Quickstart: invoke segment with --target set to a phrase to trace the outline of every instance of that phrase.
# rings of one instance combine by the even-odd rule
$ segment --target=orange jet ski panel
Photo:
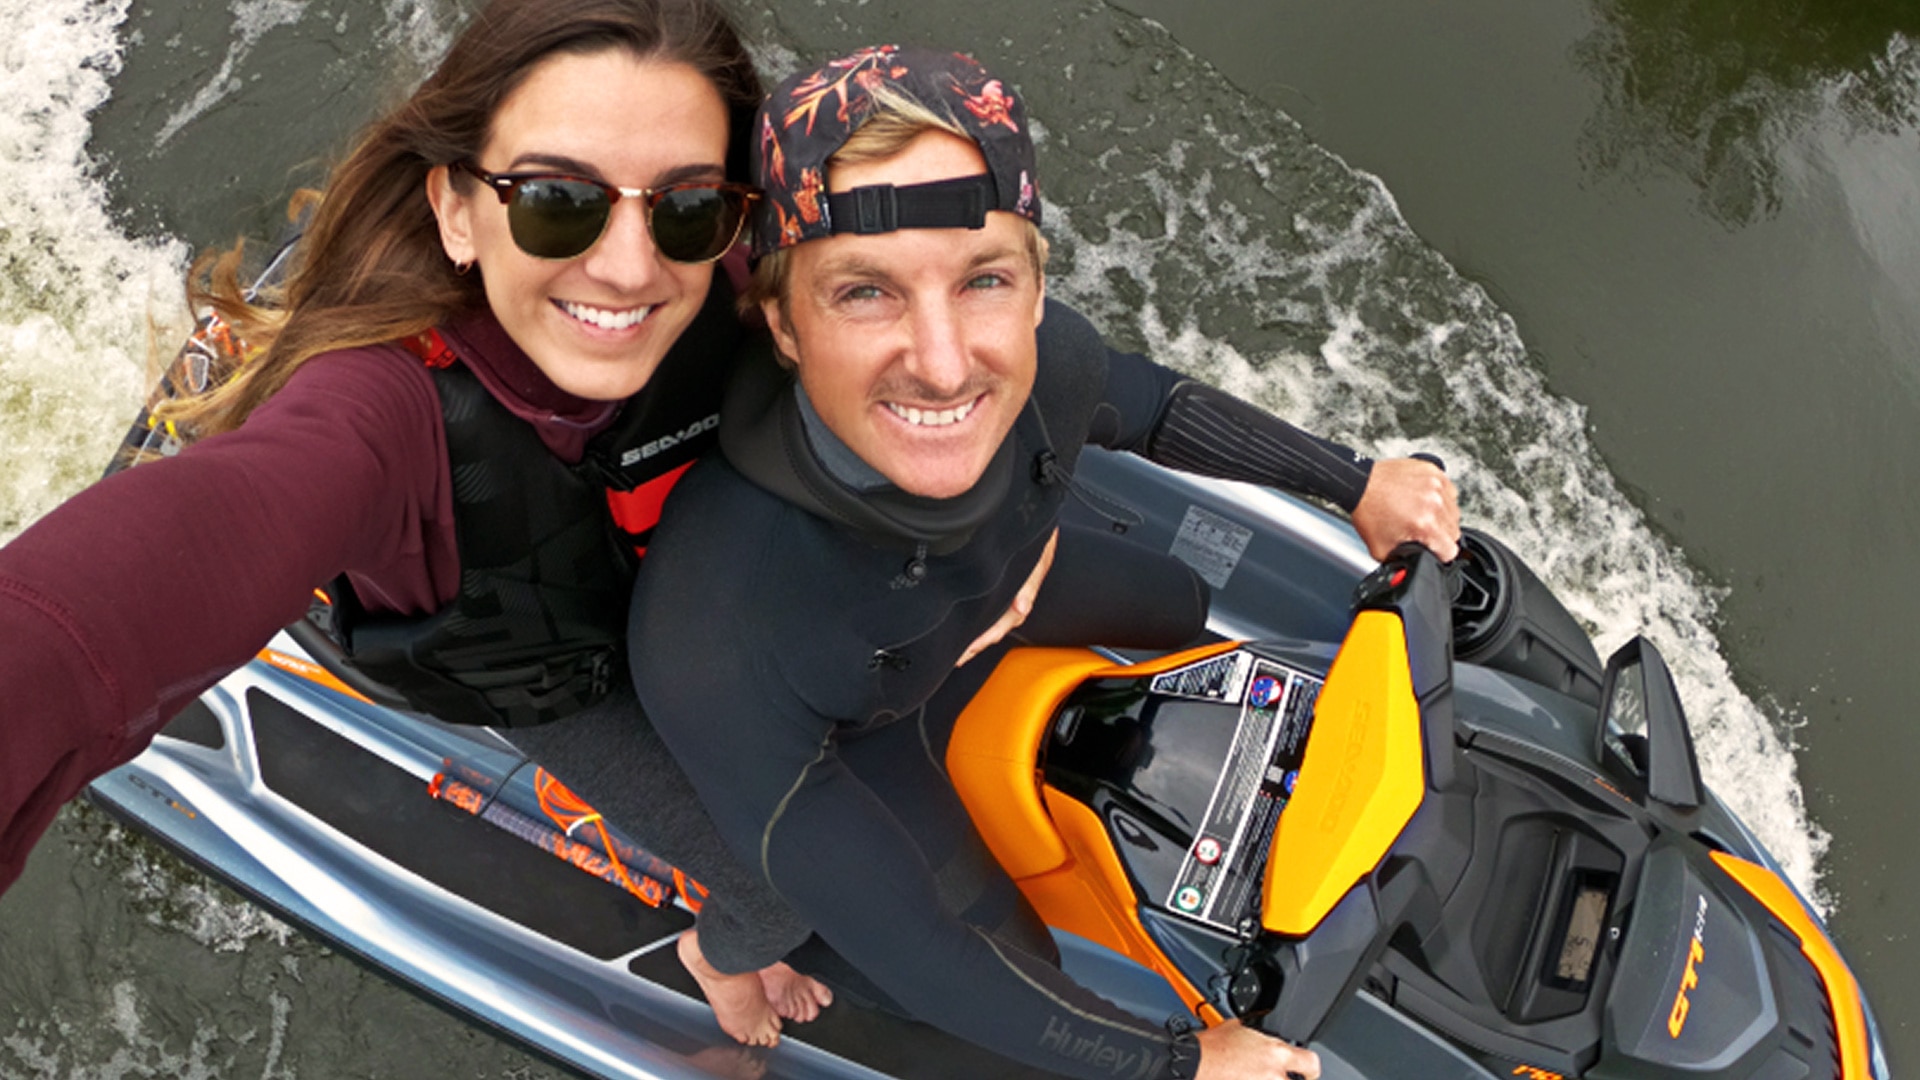
[[[1047,786],[1044,799],[1058,825],[1071,856],[1071,862],[1052,873],[1018,882],[1045,922],[1105,946],[1162,975],[1189,1008],[1211,1026],[1223,1018],[1186,975],[1170,961],[1142,926],[1130,881],[1113,848],[1104,823],[1095,811],[1072,797]]]
[[[1011,650],[954,726],[946,757],[950,779],[997,860],[1015,881],[1058,868],[1067,858],[1067,851],[1041,800],[1036,765],[1049,722],[1062,700],[1090,674],[1113,666],[1110,661],[1086,649],[1052,648]]]
[[[1845,962],[1793,891],[1779,877],[1759,865],[1722,852],[1713,852],[1710,857],[1728,876],[1761,903],[1799,940],[1802,951],[1825,984],[1839,1048],[1841,1080],[1868,1080],[1871,1076],[1869,1039],[1859,987]]]
[[[1267,930],[1294,936],[1306,936],[1355,884],[1378,865],[1421,804],[1425,789],[1420,710],[1413,691],[1401,618],[1384,610],[1359,612],[1318,697],[1313,730],[1291,803],[1278,822],[1264,883],[1262,921]]]
[[[1222,1018],[1191,981],[1164,956],[1140,923],[1134,890],[1098,815],[1085,805],[1042,784],[1038,770],[1040,754],[1054,716],[1070,693],[1090,678],[1151,676],[1234,650],[1238,643],[1222,642],[1135,665],[1119,664],[1084,649],[1016,649],[1009,653],[957,722],[946,757],[950,779],[993,853],[1047,923],[1107,947],[1161,974],[1181,997],[1209,1024]]]
[[[1041,798],[1037,771],[1040,752],[1054,715],[1066,697],[1084,681],[1095,676],[1153,674],[1233,649],[1234,643],[1222,643],[1162,658],[1141,666],[1120,665],[1089,650],[1073,648],[1032,648],[1011,650],[957,720],[945,757],[950,779],[994,855],[1015,881],[1058,868],[1067,858],[1067,852]]]
[[[256,659],[286,672],[360,701],[371,703],[367,697],[318,664],[268,647],[257,654]]]

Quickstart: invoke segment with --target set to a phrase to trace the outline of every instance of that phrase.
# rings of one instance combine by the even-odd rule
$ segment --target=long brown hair
[[[323,352],[406,338],[487,301],[478,278],[457,273],[444,253],[424,182],[431,168],[477,157],[499,107],[538,62],[557,53],[585,54],[620,47],[641,58],[688,64],[713,83],[729,111],[728,177],[744,179],[752,115],[762,95],[761,83],[729,17],[716,0],[495,0],[475,16],[436,70],[404,103],[368,126],[332,174],[299,244],[298,258],[282,289],[262,303],[247,300],[239,276],[239,246],[195,268],[189,295],[228,322],[253,357],[223,386],[168,406],[166,416],[196,438],[232,429],[288,380],[301,363]]]

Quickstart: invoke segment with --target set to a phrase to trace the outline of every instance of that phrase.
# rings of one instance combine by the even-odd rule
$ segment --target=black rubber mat
[[[692,917],[675,907],[652,908],[624,892],[465,812],[432,797],[422,781],[336,734],[270,695],[254,689],[246,695],[263,777],[270,788],[371,850],[450,891],[548,937],[603,960],[616,958],[690,926]]]
[[[844,993],[813,1022],[802,1024],[786,1022],[782,1037],[793,1038],[901,1080],[1051,1080],[1057,1075],[1014,1062],[927,1025],[852,1002]],[[671,949],[659,949],[634,959],[629,968],[635,975],[705,1000]]]
[[[202,700],[196,698],[161,730],[162,735],[212,749],[221,749],[225,744],[224,732],[217,717]]]
[[[691,916],[676,907],[654,909],[521,840],[429,795],[424,782],[338,735],[267,693],[252,689],[247,698],[263,777],[270,788],[376,853],[469,900],[601,960],[621,956],[691,926]],[[1015,1063],[936,1029],[854,1001],[844,994],[812,1024],[788,1024],[785,1035],[903,1080],[1045,1080],[1056,1075]],[[628,966],[633,974],[703,1001],[704,997],[669,946],[637,956]],[[662,1031],[657,1041],[673,1050],[677,1033]],[[740,1047],[739,1055],[750,1058],[759,1052]],[[687,1042],[688,1053],[701,1048],[696,1040]]]

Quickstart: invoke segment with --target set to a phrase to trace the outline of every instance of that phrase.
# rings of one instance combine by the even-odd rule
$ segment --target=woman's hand
[[[1458,554],[1460,518],[1455,487],[1444,471],[1427,461],[1406,458],[1381,460],[1374,464],[1361,499],[1350,519],[1374,559],[1383,560],[1402,542],[1420,542],[1444,562],[1451,562]]]
[[[999,641],[1008,633],[1022,624],[1031,612],[1037,594],[1051,566],[1060,533],[1056,528],[1030,576],[1017,593],[1006,612],[990,627],[971,643],[956,662],[955,667],[962,666],[981,652]]]
[[[1194,1080],[1291,1080],[1294,1076],[1304,1080],[1317,1080],[1320,1074],[1320,1064],[1317,1054],[1245,1026],[1238,1019],[1229,1021],[1197,1033],[1201,1056]]]

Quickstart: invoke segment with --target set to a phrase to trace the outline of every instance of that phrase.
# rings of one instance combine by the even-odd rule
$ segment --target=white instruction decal
[[[1189,505],[1169,553],[1190,567],[1214,589],[1224,589],[1253,537],[1252,530],[1198,506]]]

